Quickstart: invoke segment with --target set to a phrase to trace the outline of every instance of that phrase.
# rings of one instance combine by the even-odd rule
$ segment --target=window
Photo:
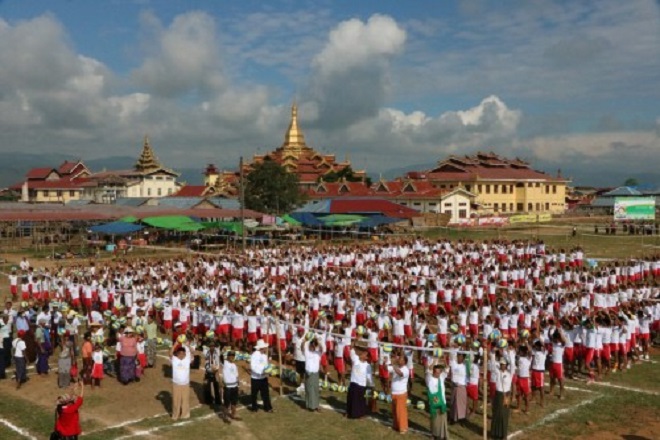
[[[493,190],[494,194],[498,194],[499,190],[499,185],[493,185]]]
[[[528,212],[531,212],[533,209],[533,205],[532,203],[528,203],[527,208]]]
[[[486,194],[490,194],[491,190],[490,192],[490,185],[485,185],[486,190]]]
[[[158,196],[162,196],[162,189],[160,188],[157,189],[157,194]]]
[[[506,185],[502,185],[502,194],[506,194],[507,192],[508,186]]]
[[[467,218],[467,210],[465,209],[460,209],[459,212],[459,218]]]
[[[509,193],[513,193],[514,191],[514,185],[510,185],[509,187],[510,189]]]
[[[552,192],[553,194],[557,194],[557,185],[552,185]]]
[[[76,193],[74,190],[70,190],[69,192],[69,196],[71,197],[75,197]]]
[[[477,188],[478,188],[478,192],[481,193],[482,191],[482,185],[478,185]]]
[[[502,203],[502,212],[506,212],[507,211],[507,207],[506,203]]]
[[[539,188],[540,186],[540,182],[537,182],[535,185],[536,188]]]
[[[499,205],[498,203],[494,203],[493,208],[495,212],[498,212],[499,210]]]
[[[444,203],[444,207],[447,208],[452,208],[452,203]]]
[[[466,190],[466,191],[470,192],[471,190],[471,185],[467,185],[465,186]]]
[[[148,188],[147,191],[147,196],[151,196],[151,188]]]
[[[62,192],[61,190],[57,190],[56,192],[56,196],[59,198],[63,197],[62,196]]]
[[[421,203],[419,202],[415,202],[414,201],[413,206],[421,206]]]
[[[435,202],[429,202],[429,206],[435,206],[438,204]]]
[[[522,188],[524,187],[524,183],[520,182],[518,182],[517,184],[516,182],[516,187]]]
[[[462,202],[458,204],[460,205],[459,206],[463,207],[468,205],[467,204],[466,202]]]
[[[549,185],[545,185],[545,193],[548,194],[550,193],[550,187]]]
[[[512,203],[510,203],[509,208],[510,211],[514,211],[514,204]]]
[[[529,182],[528,181],[527,187],[530,188],[533,186],[533,183]]]
[[[550,209],[550,205],[547,201],[545,204],[545,209],[546,211]]]
[[[541,204],[537,202],[536,205],[536,211],[540,211],[541,207],[540,208]]]
[[[517,203],[516,208],[517,211],[520,212],[524,210],[524,204],[522,203]]]
[[[43,190],[42,192],[44,197],[48,197],[49,195],[49,191],[47,190]]]

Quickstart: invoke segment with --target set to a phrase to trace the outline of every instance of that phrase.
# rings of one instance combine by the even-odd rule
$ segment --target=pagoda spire
[[[162,167],[158,159],[155,155],[151,147],[148,136],[144,135],[143,150],[134,167],[136,171],[140,172],[144,172],[156,170]]]
[[[305,140],[304,135],[298,126],[297,115],[298,117],[297,105],[295,101],[294,101],[291,108],[291,120],[287,131],[284,138],[284,142],[282,146],[283,149],[297,153],[301,150],[307,147]]]

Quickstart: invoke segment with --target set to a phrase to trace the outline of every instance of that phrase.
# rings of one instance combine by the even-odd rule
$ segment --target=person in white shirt
[[[431,426],[431,432],[433,440],[445,440],[449,438],[449,434],[447,420],[447,408],[445,396],[445,381],[448,375],[449,370],[435,363],[438,359],[435,359],[434,363],[429,366],[426,373],[426,380],[427,392],[429,400],[429,406]]]
[[[172,420],[185,419],[190,419],[189,395],[190,389],[190,366],[192,358],[189,343],[187,345],[181,346],[174,346],[171,351],[172,381],[173,385],[172,400]]]
[[[239,388],[239,382],[238,369],[235,363],[235,351],[231,351],[227,353],[226,358],[223,363],[222,374],[224,383],[223,392],[223,397],[226,411],[229,417],[234,420],[239,421],[241,420],[236,414],[238,402]]]
[[[310,341],[304,342],[302,351],[304,360],[304,380],[305,390],[306,408],[310,411],[315,411],[320,412],[319,401],[319,377],[321,365],[321,358],[323,353],[317,340],[315,338]]]
[[[408,432],[408,414],[407,407],[408,381],[410,373],[408,366],[408,357],[404,353],[393,359],[390,374],[392,378],[391,384],[392,404],[393,424],[392,428],[402,434]]]
[[[513,366],[506,357],[502,357],[499,363],[500,369],[492,371],[496,385],[496,394],[493,403],[493,413],[490,433],[490,437],[494,439],[501,440],[507,439],[508,435],[508,427],[510,412],[510,398],[513,375]]]
[[[268,356],[265,354],[269,344],[260,339],[255,346],[255,350],[252,355],[250,360],[251,380],[251,405],[250,410],[254,412],[258,411],[257,400],[257,395],[260,394],[262,399],[265,411],[269,413],[274,412],[270,401],[268,382],[268,376],[266,369],[269,364]]]
[[[27,369],[25,353],[27,347],[24,339],[26,331],[20,329],[17,333],[17,337],[12,341],[13,356],[15,364],[15,373],[17,385],[15,389],[20,389],[21,385],[27,381]]]
[[[450,420],[454,423],[463,420],[467,418],[468,402],[466,387],[468,379],[467,367],[464,361],[466,356],[462,353],[457,353],[456,360],[450,361],[451,379],[453,383],[453,388],[451,398],[451,407]]]
[[[356,352],[354,339],[353,341],[350,351],[350,357],[352,365],[347,400],[347,417],[350,419],[358,419],[367,415],[367,403],[365,395],[367,394],[368,387],[373,387],[372,369],[367,360],[367,351]]]

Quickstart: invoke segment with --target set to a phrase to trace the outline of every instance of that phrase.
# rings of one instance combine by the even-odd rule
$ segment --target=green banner
[[[616,197],[614,205],[614,220],[655,220],[655,197]]]

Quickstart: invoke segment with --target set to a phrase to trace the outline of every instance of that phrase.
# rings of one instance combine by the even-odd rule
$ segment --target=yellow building
[[[476,196],[475,201],[477,214],[564,213],[566,209],[566,188],[568,180],[559,176],[553,177],[543,172],[532,169],[528,163],[519,159],[507,159],[492,153],[478,153],[472,156],[452,156],[438,163],[436,167],[426,172],[412,172],[407,174],[409,178],[428,181],[437,188],[449,190],[461,187]]]

